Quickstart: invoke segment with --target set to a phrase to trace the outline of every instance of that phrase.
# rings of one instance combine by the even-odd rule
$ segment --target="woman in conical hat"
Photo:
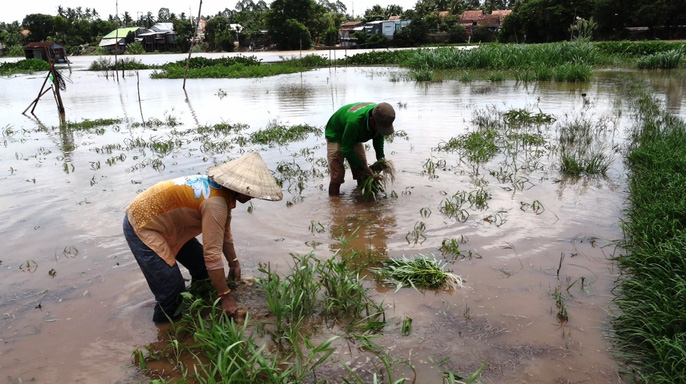
[[[221,300],[221,308],[233,317],[238,308],[227,285],[222,256],[227,260],[229,269],[228,278],[239,280],[241,275],[240,263],[236,254],[230,229],[231,211],[236,205],[236,201],[244,203],[253,198],[275,201],[281,200],[283,196],[281,189],[258,153],[251,153],[221,165],[209,168],[206,175],[187,176],[157,183],[138,195],[127,207],[123,225],[125,238],[145,277],[156,301],[153,317],[154,322],[165,322],[178,316],[179,294],[186,289],[178,264],[180,263],[189,270],[193,281],[210,278]],[[204,239],[202,244],[195,238],[201,233]]]

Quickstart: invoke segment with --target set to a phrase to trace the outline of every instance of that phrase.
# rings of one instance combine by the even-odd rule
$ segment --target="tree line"
[[[363,15],[354,17],[340,0],[273,0],[269,5],[263,0],[240,0],[232,10],[227,8],[216,14],[201,17],[206,21],[204,41],[204,48],[209,51],[232,51],[236,39],[242,47],[265,46],[274,45],[283,50],[308,49],[317,41],[329,45],[336,44],[339,28],[343,22],[355,20],[366,22],[387,19],[393,15],[413,22],[394,39],[394,45],[415,46],[432,42],[432,34],[445,34],[448,42],[463,42],[466,38],[465,29],[456,22],[465,10],[482,9],[486,14],[496,10],[509,9],[513,11],[504,21],[497,34],[479,36],[480,41],[496,40],[502,42],[536,43],[568,40],[578,35],[598,40],[617,40],[631,37],[630,27],[645,26],[643,38],[666,39],[683,37],[686,23],[686,0],[429,0],[418,0],[413,9],[404,9],[396,4],[383,7],[376,5],[364,11]],[[59,5],[56,15],[29,14],[20,22],[0,23],[0,42],[6,47],[20,47],[24,44],[37,41],[55,41],[65,45],[70,54],[80,54],[96,48],[101,38],[116,28],[137,26],[148,28],[159,22],[170,22],[175,26],[177,50],[187,52],[194,32],[194,18],[184,13],[176,14],[163,7],[156,12],[138,13],[135,18],[128,12],[103,19],[94,8],[65,8]],[[357,37],[364,43],[390,44],[379,37],[369,39],[362,34]],[[241,31],[231,28],[231,24],[241,24]],[[483,32],[476,28],[472,34]],[[27,35],[23,34],[24,29],[31,32]]]

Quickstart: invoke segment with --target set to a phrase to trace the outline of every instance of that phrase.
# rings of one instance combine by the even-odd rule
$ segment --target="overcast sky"
[[[88,7],[93,8],[97,11],[102,19],[106,19],[108,15],[117,13],[117,0],[108,1],[64,0],[3,0],[3,4],[0,8],[0,21],[7,23],[15,21],[21,22],[27,14],[40,13],[56,16],[58,4],[65,8]],[[184,12],[188,15],[197,16],[200,1],[176,0],[118,0],[118,13],[122,14],[128,11],[132,18],[137,19],[139,12],[144,13],[151,12],[156,16],[160,8],[164,7],[169,8],[170,12],[178,14]],[[383,7],[393,4],[399,5],[405,9],[413,8],[417,0],[341,0],[348,8],[346,13],[359,16],[366,10],[377,4]],[[213,15],[227,8],[234,10],[236,0],[223,1],[209,0],[202,0],[202,15]],[[271,4],[271,0],[266,0],[267,4]]]

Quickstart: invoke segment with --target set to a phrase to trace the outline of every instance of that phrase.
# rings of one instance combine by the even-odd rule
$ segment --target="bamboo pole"
[[[193,38],[192,38],[187,60],[184,74],[183,89],[185,90],[186,81],[187,77],[187,74],[189,67],[191,55],[195,41],[197,36],[199,23],[201,15],[202,1],[203,0],[200,0],[199,5],[198,17],[196,23],[195,30],[193,34]]]

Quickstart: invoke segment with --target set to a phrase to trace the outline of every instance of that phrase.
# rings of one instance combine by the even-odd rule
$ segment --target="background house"
[[[113,31],[104,36],[100,41],[99,46],[111,53],[116,49],[118,53],[123,53],[126,49],[126,38],[128,34],[132,32],[136,37],[145,30],[140,27],[128,27],[126,28],[120,28]]]
[[[149,29],[138,34],[137,37],[141,42],[146,52],[163,51],[167,51],[175,49],[175,39],[177,35],[173,27],[173,23],[169,22],[159,23],[154,25]]]
[[[488,14],[484,14],[482,10],[467,10],[462,14],[458,23],[465,27],[467,36],[470,39],[473,35],[475,27],[485,27],[492,34],[491,38],[494,38],[505,18],[512,13],[512,10],[495,10]]]
[[[25,45],[23,48],[26,60],[32,58],[44,60],[50,63],[68,63],[65,47],[63,45],[53,42],[35,42]]]
[[[338,37],[342,47],[355,47],[355,39],[352,34],[356,31],[356,28],[360,27],[363,23],[359,21],[350,21],[342,24],[338,31]]]

